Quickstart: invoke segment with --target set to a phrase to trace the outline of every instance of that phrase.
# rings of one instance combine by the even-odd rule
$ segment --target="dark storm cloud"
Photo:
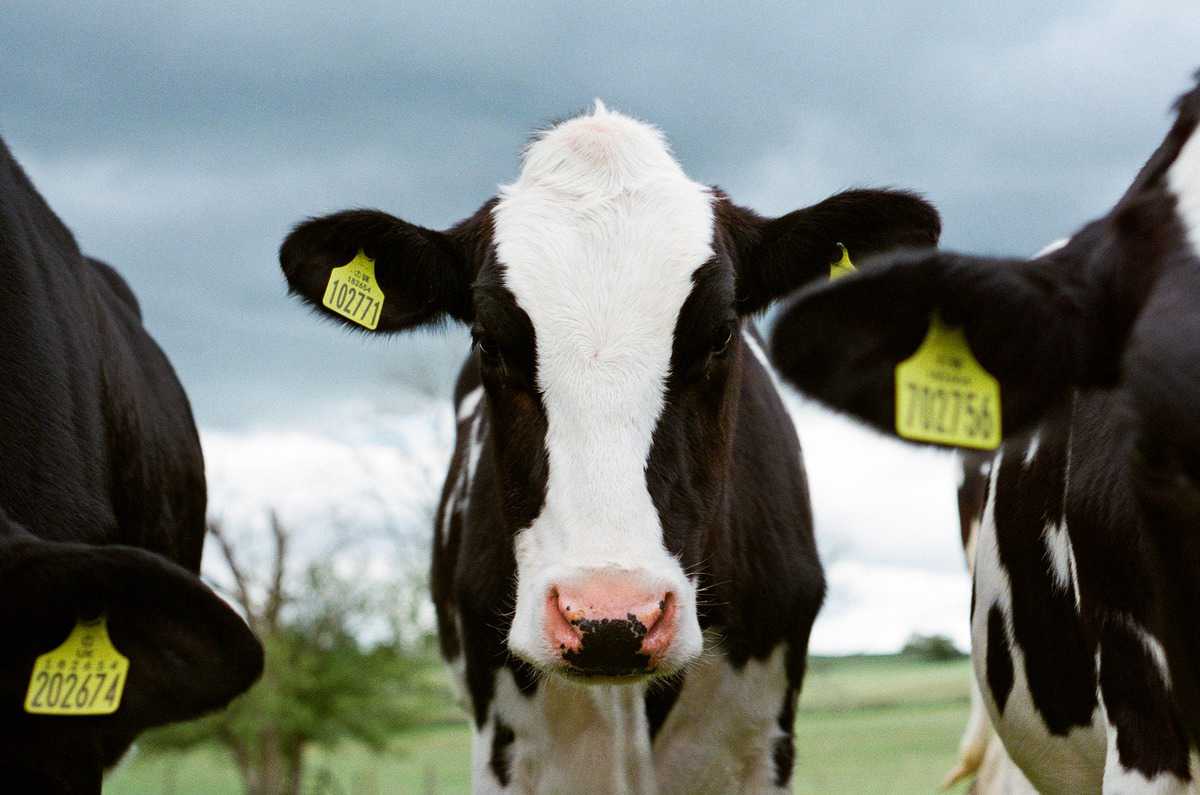
[[[274,253],[288,226],[305,216],[347,206],[378,206],[427,225],[444,226],[468,213],[517,171],[517,152],[531,130],[603,96],[611,105],[656,122],[667,132],[688,172],[767,212],[782,212],[849,185],[882,183],[916,187],[938,203],[946,219],[946,246],[1026,254],[1109,205],[1163,133],[1169,105],[1200,61],[1200,19],[1191,0],[1168,4],[1015,2],[986,12],[938,3],[913,4],[544,4],[405,7],[413,4],[256,4],[253,11],[214,3],[107,5],[6,3],[0,31],[0,131],[86,249],[121,268],[142,298],[149,324],[181,371],[204,424],[284,419],[328,399],[365,394],[379,399],[400,380],[441,384],[464,337],[373,342],[340,332],[285,300]]]

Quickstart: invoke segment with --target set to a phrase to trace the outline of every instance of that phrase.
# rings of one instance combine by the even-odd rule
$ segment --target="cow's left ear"
[[[717,221],[734,251],[737,274],[737,299],[739,313],[756,313],[809,281],[829,276],[830,265],[839,259],[841,243],[855,262],[895,248],[925,248],[937,245],[941,230],[939,214],[931,204],[911,192],[891,190],[850,190],[830,197],[817,204],[768,220],[721,197],[716,205]]]
[[[491,201],[471,217],[445,232],[424,228],[377,210],[348,210],[302,222],[286,238],[280,249],[280,262],[291,291],[331,317],[345,323],[377,332],[403,331],[446,318],[468,323],[473,317],[470,286],[488,249]],[[336,292],[334,269],[360,262],[359,253],[370,260],[375,284],[382,297],[368,283],[364,300],[356,290]],[[382,300],[377,312],[371,299]],[[350,280],[350,288],[362,286]],[[330,299],[331,284],[335,295]]]
[[[29,538],[0,543],[0,634],[6,649],[0,660],[0,695],[5,716],[21,716],[37,657],[61,646],[78,622],[103,616],[114,649],[129,660],[128,675],[116,712],[88,719],[97,723],[91,728],[131,736],[146,727],[193,718],[221,707],[251,686],[261,673],[263,661],[262,647],[240,616],[193,573],[156,554],[135,547],[58,543]],[[23,717],[32,728],[55,726],[73,728],[82,718],[27,715]]]
[[[896,367],[916,353],[936,316],[947,326],[960,327],[973,357],[1000,385],[1002,431],[1006,438],[1028,429],[1075,387],[1110,386],[1116,378],[1114,347],[1102,330],[1108,315],[1101,291],[1081,276],[1076,256],[1068,249],[1041,260],[1027,261],[980,258],[935,251],[904,255],[833,282],[802,290],[782,307],[771,336],[771,358],[785,378],[807,394],[886,433],[895,434]]]

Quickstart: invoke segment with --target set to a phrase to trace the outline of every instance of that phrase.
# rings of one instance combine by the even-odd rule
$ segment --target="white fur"
[[[765,661],[752,660],[736,672],[720,654],[708,654],[690,669],[682,691],[652,749],[644,705],[645,685],[583,686],[555,677],[542,680],[531,698],[520,694],[508,669],[498,671],[496,693],[483,728],[474,735],[473,792],[508,792],[529,795],[585,792],[594,795],[722,795],[736,792],[760,794],[790,791],[774,787],[773,741],[781,735],[777,720],[786,686],[782,646]],[[503,790],[489,766],[496,717],[512,728],[517,738],[508,750],[510,786]],[[720,705],[720,715],[714,713],[714,705]]]
[[[1194,255],[1200,257],[1200,136],[1194,131],[1167,173],[1167,185],[1177,200],[1177,210],[1183,222]]]
[[[1062,524],[1047,523],[1043,530],[1042,537],[1046,550],[1052,576],[1057,587],[1062,590],[1071,590],[1078,611],[1080,604],[1080,598],[1078,584],[1075,574],[1073,550],[1064,517]]]
[[[720,654],[708,655],[689,671],[679,698],[663,726],[655,744],[655,766],[661,793],[723,795],[727,793],[758,793],[790,792],[790,788],[775,788],[774,741],[784,735],[777,723],[788,681],[784,666],[785,650],[781,645],[765,660],[749,660],[741,670],[734,670]]]
[[[1035,459],[1040,446],[1040,432],[1034,432],[1031,438],[1023,459],[1023,465],[1026,467],[1030,466]]]
[[[472,482],[482,448],[482,440],[478,438],[482,423],[483,413],[478,411],[483,391],[483,387],[478,387],[464,396],[457,410],[457,421],[461,423],[470,421],[466,431],[468,443],[467,461],[460,469],[455,487],[448,496],[443,512],[443,522],[440,536],[442,545],[449,543],[451,522],[454,515],[465,513],[469,500],[469,487]]]
[[[748,329],[744,329],[742,335],[745,342],[761,365],[767,372],[776,391],[782,395],[783,393],[778,375],[766,354],[757,340],[754,336]]]
[[[1033,255],[1032,259],[1038,259],[1061,249],[1066,246],[1070,239],[1071,238],[1063,238],[1048,244]]]
[[[457,410],[457,418],[458,422],[462,422],[474,416],[483,394],[483,387],[479,386],[467,393],[459,404]]]
[[[491,740],[496,716],[512,728],[517,738],[508,750],[510,785],[506,791],[526,795],[554,795],[572,792],[592,792],[605,795],[653,795],[656,790],[642,685],[584,687],[553,676],[542,681],[532,696],[521,695],[508,669],[501,669],[496,676],[496,691],[487,721],[474,746],[475,791],[491,792],[499,784],[488,765],[491,758]]]
[[[666,551],[659,518],[644,478],[654,430],[662,410],[674,331],[680,308],[691,291],[693,273],[712,256],[713,213],[711,191],[685,177],[657,129],[597,105],[594,112],[562,123],[541,135],[528,149],[518,181],[502,188],[493,214],[496,252],[505,269],[504,282],[533,323],[537,342],[538,385],[546,413],[549,472],[545,502],[537,520],[516,535],[517,599],[508,647],[520,657],[544,666],[556,660],[542,633],[544,603],[553,585],[599,570],[635,571],[649,587],[676,595],[680,624],[663,669],[681,666],[701,651],[701,636],[695,612],[695,594],[678,561]]]
[[[1169,691],[1171,687],[1171,679],[1165,651],[1160,641],[1130,615],[1123,613],[1109,618],[1109,622],[1122,625],[1126,631],[1139,640],[1154,663],[1161,682]]]

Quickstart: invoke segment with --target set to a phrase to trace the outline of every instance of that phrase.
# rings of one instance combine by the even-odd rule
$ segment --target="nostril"
[[[552,589],[548,595],[545,607],[545,629],[547,642],[560,654],[569,651],[578,650],[581,640],[577,626],[579,619],[578,615],[573,616],[574,612],[568,602],[564,600],[556,589]]]
[[[660,601],[652,624],[648,625],[647,632],[642,644],[642,651],[650,655],[652,659],[656,659],[666,652],[674,638],[677,619],[677,601],[673,592],[668,592]]]

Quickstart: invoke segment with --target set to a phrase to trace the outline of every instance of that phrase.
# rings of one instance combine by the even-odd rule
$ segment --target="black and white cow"
[[[1080,229],[1066,244],[1030,261],[1000,261],[943,253],[914,254],[796,298],[774,331],[773,348],[786,376],[810,394],[893,433],[894,367],[916,349],[936,310],[947,323],[960,324],[975,356],[1001,383],[1005,441],[992,465],[976,554],[972,615],[974,665],[991,717],[1012,758],[1043,793],[1170,793],[1196,790],[1190,757],[1200,734],[1200,580],[1200,457],[1200,134],[1200,87],[1180,99],[1177,118],[1166,138],[1110,213]],[[840,340],[836,347],[815,344],[825,338]]]
[[[205,523],[206,492],[202,456],[188,401],[167,359],[144,329],[136,299],[121,277],[107,265],[81,255],[70,232],[49,208],[0,141],[0,700],[0,788],[6,792],[100,793],[102,771],[115,762],[144,727],[191,718],[223,706],[257,679],[262,665],[261,647],[240,618],[198,578]],[[104,615],[114,647],[130,660],[128,674],[116,713],[102,716],[27,715],[23,707],[37,657],[59,646],[79,621]],[[64,699],[72,684],[68,678],[61,687]]]
[[[839,241],[858,254],[936,242],[940,222],[932,206],[902,191],[850,191],[776,219],[765,219],[685,176],[657,129],[597,104],[595,110],[540,133],[526,151],[520,176],[470,218],[445,232],[431,231],[376,211],[349,211],[302,223],[281,246],[281,262],[292,290],[319,308],[332,270],[362,251],[372,259],[385,299],[377,331],[402,331],[445,318],[470,325],[475,341],[455,389],[458,440],[436,521],[432,581],[444,656],[455,670],[474,719],[474,789],[478,792],[760,792],[787,788],[793,764],[792,726],[810,629],[824,592],[798,442],[748,318],[803,282],[828,275]]]

